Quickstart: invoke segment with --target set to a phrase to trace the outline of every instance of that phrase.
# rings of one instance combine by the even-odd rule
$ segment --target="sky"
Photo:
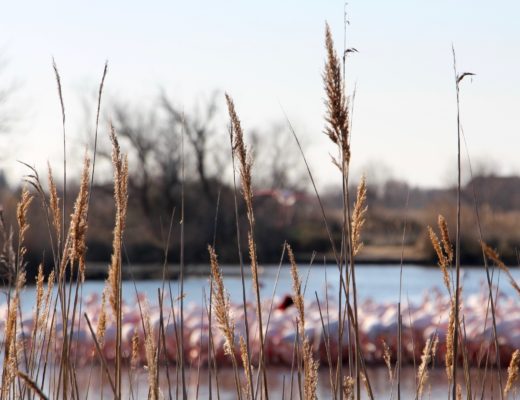
[[[18,182],[25,171],[16,160],[28,162],[43,172],[48,160],[57,169],[62,161],[61,117],[52,66],[53,56],[61,73],[66,107],[70,165],[80,165],[81,143],[94,124],[85,120],[84,103],[90,101],[94,105],[96,91],[105,60],[110,64],[105,90],[105,99],[123,99],[128,105],[152,104],[162,88],[186,110],[216,90],[229,92],[233,96],[245,129],[261,129],[283,121],[285,112],[306,144],[305,148],[318,183],[322,188],[339,178],[328,156],[334,151],[323,132],[324,98],[321,75],[324,62],[324,24],[328,20],[339,51],[343,48],[343,1],[150,1],[4,2],[0,16],[0,53],[6,65],[0,74],[0,86],[14,84],[16,89],[6,108],[15,118],[11,133],[0,138],[0,145],[5,149],[0,157],[0,166],[6,170],[12,183]],[[492,165],[502,174],[520,173],[519,145],[520,107],[520,27],[518,23],[520,3],[513,1],[444,0],[434,1],[412,0],[353,0],[348,3],[347,47],[355,47],[359,52],[349,58],[347,66],[347,86],[350,93],[356,88],[353,119],[352,156],[352,174],[368,173],[369,181],[391,176],[421,186],[441,186],[454,181],[456,166],[456,114],[452,46],[456,49],[458,71],[473,72],[476,76],[463,82],[461,96],[461,116],[470,155],[474,164]],[[223,94],[220,109],[226,111]],[[102,135],[108,128],[103,123]]]

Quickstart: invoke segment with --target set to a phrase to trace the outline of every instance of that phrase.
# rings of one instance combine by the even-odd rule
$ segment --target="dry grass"
[[[152,323],[147,304],[138,303],[141,320],[132,333],[130,349],[123,350],[123,315],[122,280],[124,237],[127,216],[129,164],[121,149],[115,129],[111,126],[109,136],[111,140],[115,213],[111,259],[94,330],[87,313],[82,314],[83,301],[81,295],[85,279],[89,206],[94,174],[89,155],[85,155],[79,188],[66,230],[66,160],[64,156],[64,199],[60,200],[50,165],[48,169],[48,195],[43,189],[35,169],[27,181],[35,188],[47,219],[54,263],[52,272],[46,277],[43,264],[39,266],[35,294],[34,324],[30,332],[30,347],[23,336],[20,295],[25,285],[25,238],[30,228],[27,214],[34,198],[26,187],[22,192],[16,213],[18,228],[17,253],[2,221],[2,233],[8,243],[1,252],[12,276],[8,281],[8,308],[3,339],[1,400],[23,398],[84,398],[79,389],[76,337],[80,322],[85,320],[96,346],[95,362],[102,364],[102,379],[109,382],[113,397],[120,400],[126,390],[122,385],[125,362],[131,368],[130,376],[139,370],[143,351],[148,379],[147,397],[154,400],[167,397],[159,378],[161,367],[166,369],[168,398],[188,398],[183,375],[187,372],[183,350],[183,290],[180,295],[180,332],[177,331],[177,301],[171,297],[169,306],[163,305],[163,293],[159,290],[161,315],[158,324]],[[338,265],[338,342],[343,343],[344,336],[349,338],[348,362],[339,350],[335,366],[328,346],[326,349],[330,365],[331,399],[361,399],[362,386],[373,399],[370,381],[360,342],[355,267],[356,257],[363,247],[362,232],[367,216],[367,182],[361,178],[355,202],[351,210],[349,186],[351,115],[344,73],[345,57],[338,57],[328,24],[325,29],[326,60],[323,76],[326,108],[325,133],[337,147],[337,159],[333,160],[342,173],[343,200],[341,242],[339,246],[332,239],[324,211],[323,216]],[[201,334],[200,345],[209,348],[209,381],[215,380],[219,397],[218,369],[211,328],[214,321],[224,340],[224,349],[232,364],[237,399],[267,400],[271,397],[266,372],[265,341],[272,309],[264,324],[259,276],[260,272],[255,231],[251,150],[245,145],[245,135],[232,98],[225,94],[230,121],[232,156],[236,159],[248,227],[247,235],[256,317],[256,331],[249,333],[244,279],[243,283],[246,336],[237,335],[223,276],[219,265],[215,243],[208,246],[211,286],[208,310],[209,336],[205,344]],[[461,398],[463,390],[472,398],[464,336],[464,321],[460,299],[462,290],[460,279],[460,201],[457,210],[457,230],[454,248],[451,242],[446,219],[439,214],[438,222],[439,235],[429,226],[428,231],[450,299],[450,308],[447,327],[445,364],[452,399]],[[286,245],[292,282],[292,298],[296,311],[296,337],[294,341],[294,371],[298,379],[297,396],[305,400],[318,399],[318,364],[315,345],[311,340],[306,319],[304,289],[293,249]],[[417,384],[416,398],[422,398],[428,383],[428,373],[435,360],[439,338],[436,332],[426,342],[416,374]],[[177,379],[182,374],[182,394],[171,382],[164,328],[170,321],[174,323],[177,361],[175,372]],[[520,288],[497,253],[481,239],[483,254],[507,275],[513,288],[520,294]],[[516,350],[509,365],[507,382],[502,395],[506,395],[513,389],[519,374],[520,352]],[[398,381],[397,398],[400,399],[400,374],[395,378],[389,345],[382,341],[382,355],[388,371],[392,394],[394,379]],[[103,351],[107,345],[110,320],[115,322],[114,364],[109,364]],[[64,153],[65,147],[65,111],[60,76],[54,64],[62,115]],[[465,361],[465,387],[456,381],[456,370],[460,357]],[[96,144],[102,91],[107,69],[106,65],[100,87],[96,120]],[[253,363],[250,345],[256,337],[259,348],[258,360]],[[471,73],[456,74],[457,106],[461,80]],[[241,258],[238,205],[236,206],[238,249]],[[494,316],[494,306],[490,283],[490,304]],[[451,275],[453,266],[456,271],[455,282]],[[326,325],[320,308],[323,330]],[[130,391],[133,397],[134,390],[131,378]],[[259,371],[254,380],[252,370]],[[182,228],[185,222],[182,210]],[[294,378],[291,373],[291,391]],[[185,278],[181,275],[181,288]],[[458,131],[460,141],[460,119]]]
[[[429,225],[428,229],[430,240],[438,258],[438,264],[442,272],[444,284],[450,296],[452,292],[452,284],[450,276],[450,271],[452,267],[453,257],[453,253],[447,226],[446,221],[442,215],[439,215],[438,219],[439,229],[441,233],[442,245],[437,235]]]
[[[252,172],[252,159],[247,150],[244,140],[244,133],[242,129],[241,123],[236,112],[234,102],[230,96],[226,93],[226,99],[229,115],[231,122],[231,141],[233,153],[239,163],[239,169],[241,180],[243,198],[246,205],[247,215],[249,224],[248,237],[248,245],[252,276],[253,290],[255,294],[257,319],[258,321],[258,335],[260,343],[259,370],[262,374],[263,394],[268,399],[268,387],[267,376],[265,372],[264,337],[263,318],[261,304],[259,280],[258,277],[259,271],[254,231],[255,223],[253,205]]]
[[[314,351],[305,331],[305,314],[304,301],[301,284],[301,279],[298,270],[293,251],[290,245],[286,245],[291,268],[291,272],[293,292],[293,301],[298,312],[298,317],[297,322],[299,327],[298,330],[300,338],[298,345],[302,348],[303,380],[303,398],[306,400],[312,400],[317,399],[317,392],[318,376],[317,372],[319,364],[314,358]]]

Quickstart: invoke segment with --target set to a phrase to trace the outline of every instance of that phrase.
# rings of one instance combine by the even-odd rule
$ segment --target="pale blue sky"
[[[301,135],[306,140],[310,161],[322,186],[335,177],[327,155],[331,150],[323,133],[323,96],[321,74],[324,59],[323,36],[325,19],[331,25],[338,49],[343,47],[343,1],[271,1],[173,1],[5,2],[0,13],[0,46],[9,63],[2,79],[14,79],[21,85],[11,103],[20,117],[11,139],[1,142],[11,149],[1,161],[16,182],[24,170],[16,165],[16,159],[32,162],[43,171],[47,158],[57,166],[61,161],[60,115],[51,63],[53,55],[62,73],[70,136],[83,133],[84,118],[80,99],[95,91],[105,59],[109,59],[109,73],[106,85],[106,98],[122,97],[131,103],[150,102],[162,86],[179,103],[191,107],[195,101],[218,89],[233,94],[245,128],[260,128],[283,119],[281,103]],[[348,65],[349,88],[357,84],[353,140],[353,161],[355,173],[359,173],[371,163],[383,162],[394,176],[421,185],[440,185],[445,183],[455,160],[456,132],[451,43],[455,43],[460,71],[472,71],[478,76],[463,84],[462,102],[463,122],[472,158],[497,161],[503,173],[520,173],[519,145],[520,113],[520,4],[514,1],[441,0],[437,1],[406,0],[384,1],[352,0],[348,7],[351,23],[348,32],[348,45],[359,49]],[[71,149],[71,157],[79,153]]]

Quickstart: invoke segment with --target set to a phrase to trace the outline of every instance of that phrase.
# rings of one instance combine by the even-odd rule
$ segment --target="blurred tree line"
[[[124,251],[128,261],[134,264],[148,263],[161,264],[166,256],[170,263],[178,263],[181,245],[180,228],[183,223],[185,260],[189,264],[207,263],[207,244],[215,243],[222,263],[238,264],[233,176],[230,141],[225,114],[219,107],[222,103],[220,93],[214,93],[188,112],[162,92],[153,104],[134,107],[119,101],[113,101],[106,111],[117,131],[123,151],[128,153],[130,164],[128,217]],[[313,251],[332,260],[330,245],[316,199],[309,187],[308,177],[293,138],[284,126],[275,124],[266,129],[247,132],[254,156],[256,232],[259,258],[263,264],[278,263],[284,241],[289,241],[300,257],[310,259]],[[362,235],[365,247],[359,258],[367,262],[399,262],[401,253],[403,225],[406,218],[405,260],[434,263],[435,258],[426,233],[426,226],[436,224],[437,215],[442,212],[449,222],[454,222],[455,189],[431,189],[410,187],[406,182],[388,178],[371,182],[369,175],[368,212],[366,225]],[[498,248],[507,261],[516,262],[516,251],[520,238],[515,228],[520,221],[520,177],[499,177],[491,171],[487,170],[467,181],[463,194],[463,263],[481,263],[474,209],[474,193],[478,193],[481,221],[487,241]],[[91,199],[88,236],[88,257],[90,262],[108,262],[110,258],[114,213],[109,144],[100,139],[97,156],[99,160]],[[40,207],[34,202],[30,214],[31,228],[27,236],[29,269],[33,271],[41,260],[51,263],[48,234]],[[321,193],[334,240],[341,242],[342,211],[341,188],[333,187]],[[0,174],[0,199],[6,224],[15,227],[16,205],[20,188],[9,188],[4,176]],[[244,233],[247,223],[240,193],[237,193],[239,225]],[[67,210],[71,211],[77,187],[70,181]],[[247,254],[246,236],[242,235],[242,253]],[[184,219],[180,220],[183,197],[184,201]],[[237,176],[237,192],[240,187]]]

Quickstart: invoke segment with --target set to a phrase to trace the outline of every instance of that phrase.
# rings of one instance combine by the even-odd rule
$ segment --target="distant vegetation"
[[[453,222],[454,213],[452,205],[456,198],[455,188],[435,189],[411,187],[404,182],[391,180],[378,187],[368,185],[367,198],[367,221],[362,236],[365,246],[358,258],[362,261],[390,263],[400,262],[403,224],[406,217],[408,222],[404,258],[405,262],[417,262],[435,265],[435,255],[429,243],[426,227],[435,224],[437,213],[441,212]],[[302,258],[309,258],[314,250],[333,262],[333,256],[317,202],[308,186],[297,188],[288,182],[275,186],[255,186],[255,205],[257,218],[258,254],[263,263],[278,263],[281,244],[287,239]],[[153,167],[146,183],[142,183],[141,169],[130,170],[127,232],[125,236],[126,252],[131,262],[159,264],[163,261],[165,238],[172,214],[176,222],[173,226],[170,247],[170,260],[175,264],[180,246],[179,201],[181,194],[181,177],[167,177],[163,167]],[[499,250],[505,260],[512,265],[517,265],[517,248],[520,243],[520,234],[516,228],[520,222],[520,177],[485,176],[476,177],[463,188],[462,196],[464,236],[461,243],[461,257],[463,264],[478,265],[482,263],[473,206],[473,189],[478,193],[482,227],[487,232],[488,241]],[[185,178],[185,226],[186,263],[191,264],[206,263],[205,248],[215,237],[220,250],[220,259],[222,263],[237,264],[233,191],[229,183],[211,175],[202,179],[197,175],[190,174]],[[90,208],[91,220],[87,237],[88,261],[108,262],[110,257],[112,228],[109,217],[113,212],[110,183],[94,185]],[[32,276],[44,254],[49,262],[51,254],[45,251],[49,244],[47,229],[38,207],[30,209],[31,228],[26,237],[28,272]],[[341,233],[342,208],[341,190],[322,192],[322,199],[334,239],[339,240]],[[5,179],[0,194],[7,225],[12,225],[17,201],[21,189],[8,187]],[[74,196],[74,183],[69,183],[69,200]],[[247,222],[241,218],[241,226]],[[242,205],[238,211],[242,216]]]
[[[520,351],[502,342],[497,325],[496,266],[518,295],[520,289],[503,260],[516,259],[519,177],[474,176],[465,186],[461,182],[460,144],[461,121],[454,130],[459,140],[456,187],[440,190],[409,188],[404,182],[390,181],[377,188],[361,176],[354,186],[351,169],[351,98],[346,91],[345,62],[357,49],[345,48],[339,57],[329,28],[326,24],[324,82],[326,112],[324,130],[336,151],[332,159],[341,176],[338,189],[319,193],[296,132],[287,120],[292,145],[273,139],[267,152],[275,157],[263,169],[254,163],[254,149],[245,133],[234,99],[228,94],[220,100],[229,115],[228,132],[217,141],[212,123],[218,100],[212,99],[202,114],[184,114],[163,96],[160,114],[144,115],[119,107],[113,108],[114,124],[109,128],[110,149],[97,148],[99,110],[96,119],[94,148],[86,151],[79,183],[65,180],[68,165],[48,167],[44,175],[28,164],[24,189],[12,190],[4,185],[1,199],[5,207],[0,220],[0,264],[6,299],[3,315],[1,399],[86,398],[79,388],[79,379],[99,375],[115,400],[135,393],[135,375],[139,371],[149,377],[145,391],[148,399],[188,398],[188,379],[195,380],[198,394],[201,363],[218,391],[219,360],[227,359],[231,365],[236,399],[270,399],[268,340],[273,305],[261,297],[260,283],[261,264],[281,260],[289,263],[293,295],[285,303],[294,311],[292,329],[284,336],[291,364],[289,388],[297,399],[317,400],[319,350],[326,355],[331,399],[361,399],[362,393],[374,399],[364,345],[380,346],[379,359],[389,368],[388,393],[401,396],[401,368],[406,359],[414,362],[416,399],[427,397],[429,370],[442,363],[445,370],[451,399],[486,397],[490,381],[497,381],[502,398],[514,390],[520,367]],[[448,308],[447,317],[439,308],[437,326],[427,326],[429,335],[419,337],[401,308],[403,292],[399,294],[392,320],[391,344],[364,336],[355,273],[361,260],[399,262],[403,250],[405,259],[437,264],[444,283]],[[340,283],[329,315],[329,293],[314,293],[320,314],[312,316],[322,327],[323,349],[316,348],[305,296],[306,284],[295,257],[311,259],[314,251],[327,256],[338,272],[331,278]],[[122,277],[129,262],[163,262],[163,277],[155,299],[145,299],[136,292],[137,306],[130,310],[123,296]],[[191,263],[209,264],[209,284],[199,325],[186,327],[184,279]],[[462,306],[461,263],[478,263],[486,271],[485,301],[472,308]],[[99,290],[100,306],[93,311],[82,297],[90,260],[107,262],[104,288]],[[236,264],[242,279],[242,299],[233,316],[221,268],[223,262]],[[200,331],[195,346],[207,349],[207,359],[198,358],[198,368],[187,364],[187,328]],[[22,313],[22,293],[33,271],[37,271],[33,316],[29,321]],[[488,326],[479,326],[478,343],[467,341],[466,328],[474,317],[467,310],[480,310]],[[166,276],[167,261],[180,263],[179,292],[176,297]],[[110,159],[113,180],[96,178],[95,160]],[[307,184],[302,185],[302,174],[291,171],[295,155],[304,160]],[[54,65],[62,110],[64,154],[66,141],[65,116],[59,71]],[[473,73],[457,71],[453,49],[457,107],[462,80]],[[67,191],[60,191],[55,181],[63,173]],[[246,287],[244,271],[249,268],[253,287]],[[149,301],[156,302],[159,312],[151,316]],[[98,111],[101,101],[106,68],[99,90]],[[479,380],[472,379],[470,367],[477,367]],[[256,185],[254,171],[260,169],[261,184]],[[224,179],[226,165],[231,165],[230,179]],[[507,380],[500,368],[509,364]]]

